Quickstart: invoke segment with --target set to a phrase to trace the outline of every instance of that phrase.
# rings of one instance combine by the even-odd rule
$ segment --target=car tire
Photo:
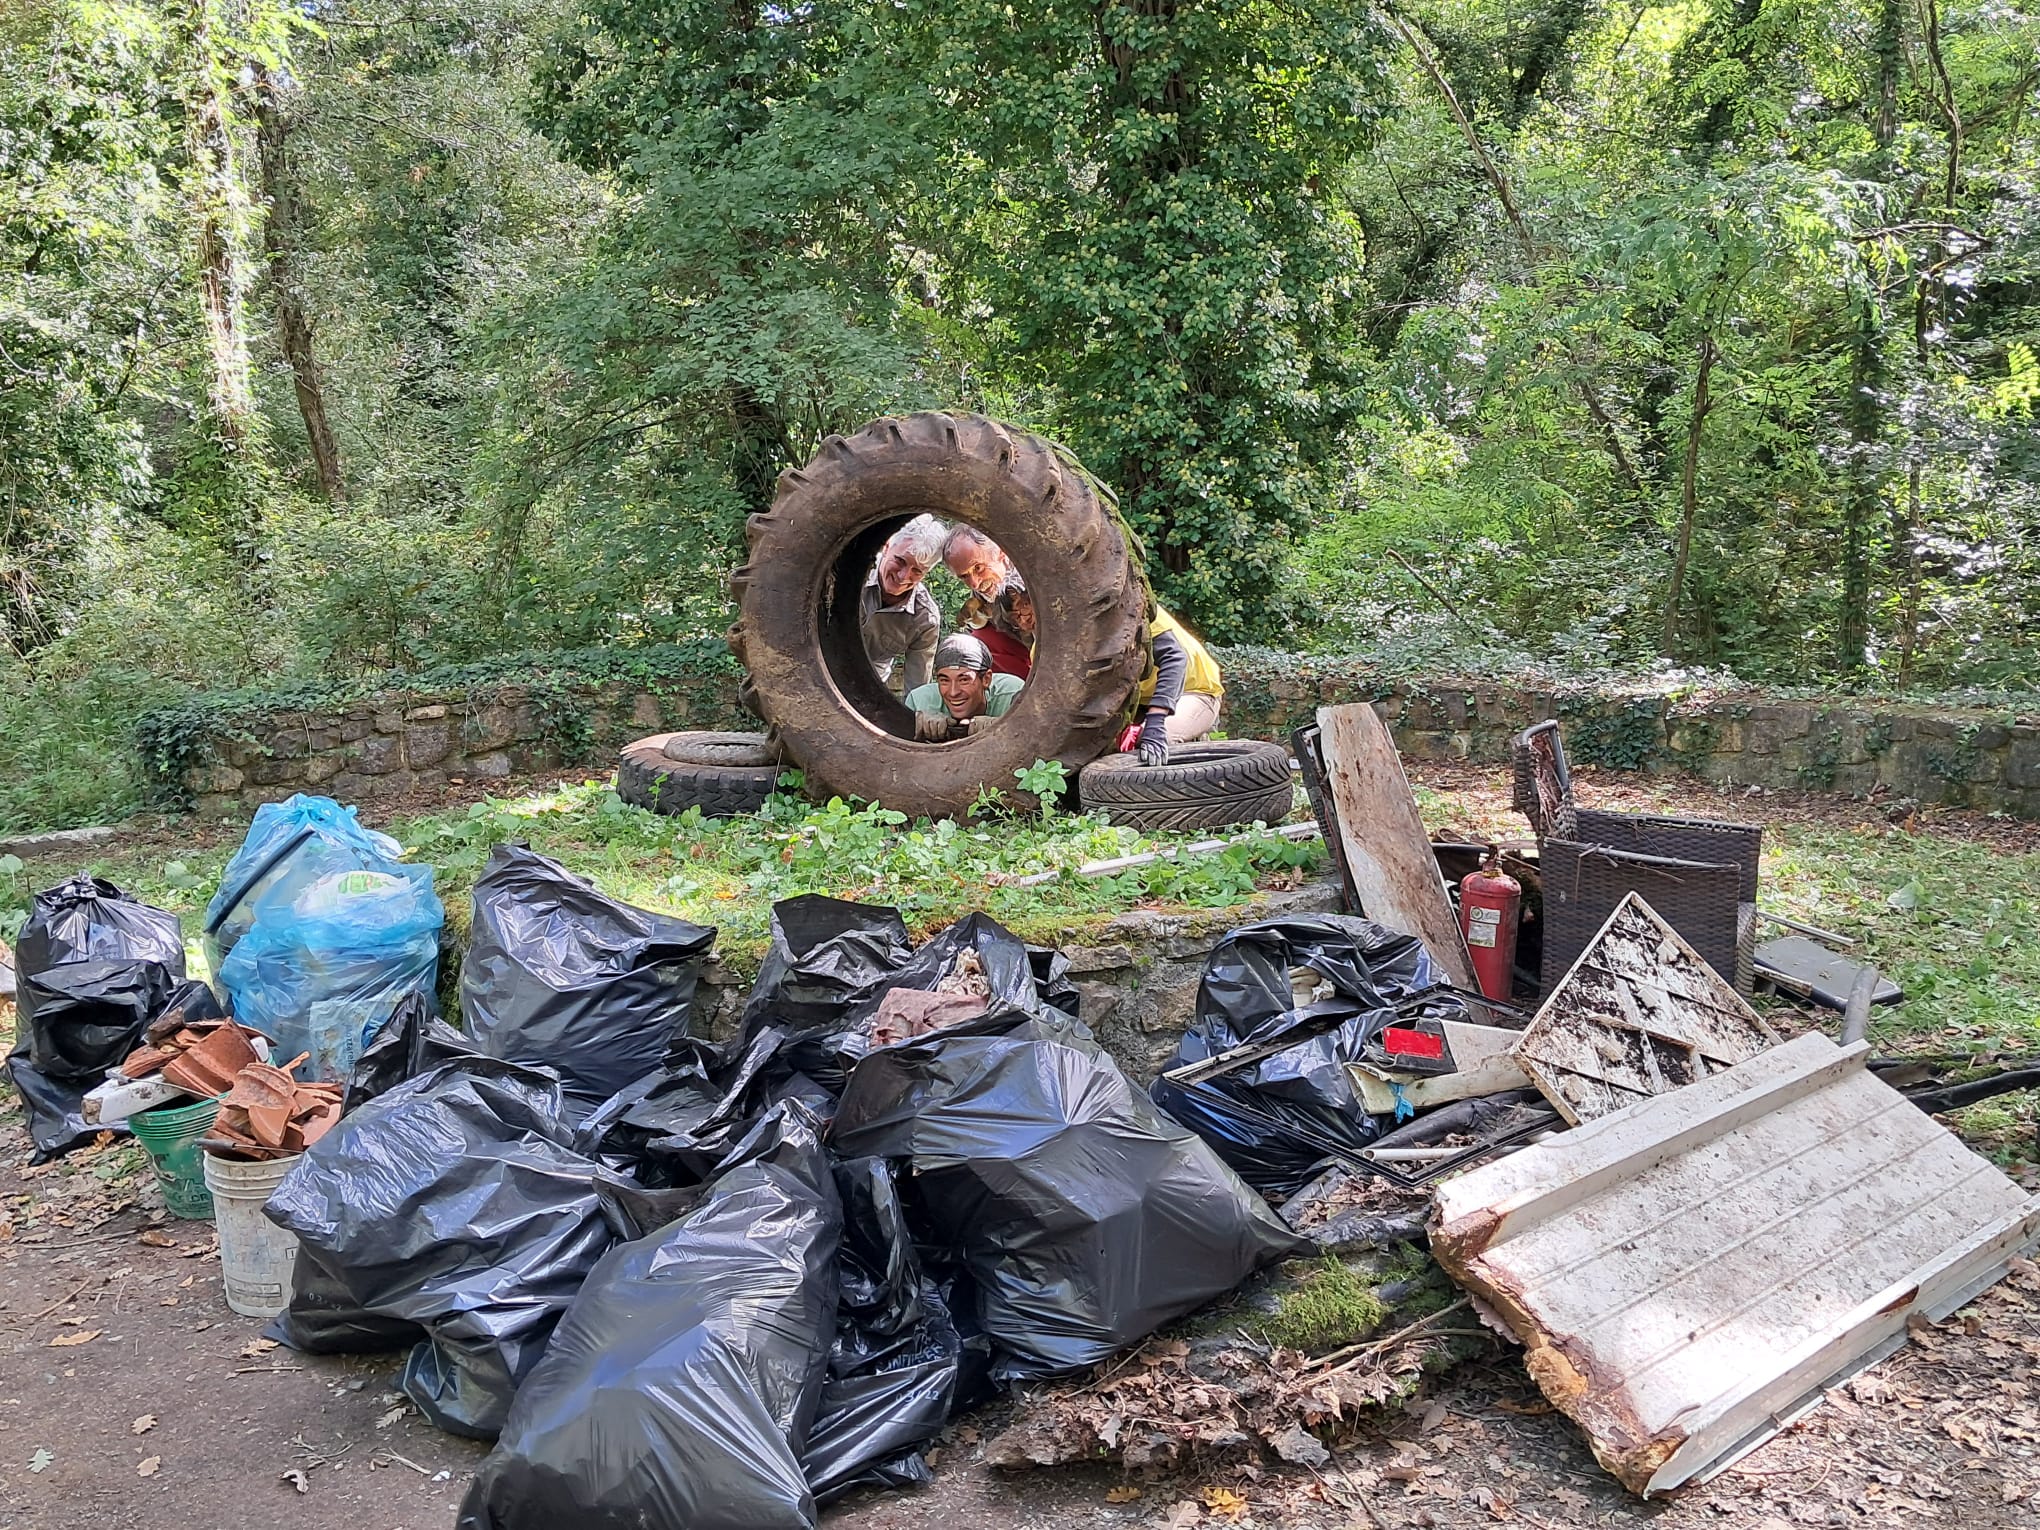
[[[926,413],[878,420],[851,437],[831,436],[808,466],[782,475],[773,508],[748,521],[749,559],[731,580],[740,613],[729,642],[750,678],[757,709],[813,789],[875,801],[913,816],[961,816],[987,788],[1017,805],[1031,805],[1015,774],[1039,760],[1057,760],[1074,773],[1112,746],[1150,656],[1146,629],[1153,604],[1132,545],[1109,494],[1048,441],[976,415]],[[1009,553],[1035,597],[1039,635],[1032,675],[1007,716],[957,742],[916,742],[911,712],[879,680],[861,642],[861,591],[881,544],[896,528],[923,511],[978,528]]]
[[[669,735],[657,735],[625,746],[618,759],[615,788],[621,800],[657,813],[675,815],[697,806],[708,819],[742,816],[757,812],[775,789],[780,770],[777,765],[717,765],[674,760],[664,752]]]
[[[1289,817],[1295,797],[1288,753],[1277,744],[1248,740],[1196,741],[1174,747],[1167,765],[1141,766],[1133,753],[1109,755],[1084,768],[1077,780],[1083,810],[1108,814],[1114,824],[1146,831],[1176,831],[1210,829],[1257,821],[1273,825]]]
[[[749,767],[779,766],[779,757],[768,736],[761,732],[713,731],[682,731],[656,736],[665,740],[661,751],[666,759],[685,764]]]

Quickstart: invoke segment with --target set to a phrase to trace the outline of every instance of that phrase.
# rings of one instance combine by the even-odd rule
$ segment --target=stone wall
[[[1713,782],[1867,795],[1876,790],[1928,804],[1966,807],[2040,820],[2040,712],[1933,709],[1880,700],[1779,698],[1756,692],[1677,696],[1638,691],[1576,691],[1449,678],[1387,680],[1359,666],[1289,659],[1278,668],[1230,663],[1224,727],[1235,736],[1281,738],[1325,705],[1364,699],[1376,700],[1408,759],[1507,763],[1514,734],[1533,723],[1557,718],[1571,762],[1659,773],[1686,772]]]
[[[1715,782],[1894,796],[2040,819],[2040,714],[1921,708],[1879,701],[1792,699],[1753,693],[1676,696],[1614,689],[1591,692],[1453,678],[1389,679],[1356,661],[1316,660],[1258,652],[1225,652],[1228,694],[1222,726],[1232,736],[1284,739],[1323,705],[1374,699],[1388,716],[1400,749],[1411,759],[1506,763],[1512,735],[1534,722],[1558,718],[1573,762],[1652,772],[1686,771]],[[529,692],[498,685],[484,694],[389,693],[375,701],[325,714],[264,714],[213,735],[182,774],[183,790],[201,813],[232,813],[306,789],[358,803],[456,779],[475,781],[565,767],[604,768],[627,738],[665,729],[754,727],[736,703],[734,683],[716,677],[664,691],[623,683]]]
[[[196,812],[211,815],[242,813],[256,805],[308,790],[354,804],[456,781],[482,781],[577,765],[603,766],[627,740],[665,729],[741,727],[733,695],[707,699],[616,683],[536,694],[516,686],[496,687],[485,697],[394,692],[331,714],[284,713],[210,739],[207,762],[186,767],[182,783]]]

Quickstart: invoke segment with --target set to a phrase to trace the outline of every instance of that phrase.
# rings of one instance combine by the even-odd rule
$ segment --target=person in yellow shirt
[[[1198,638],[1159,606],[1149,629],[1153,659],[1137,695],[1138,736],[1134,748],[1141,766],[1166,765],[1171,747],[1207,737],[1217,723],[1223,692],[1221,669]]]

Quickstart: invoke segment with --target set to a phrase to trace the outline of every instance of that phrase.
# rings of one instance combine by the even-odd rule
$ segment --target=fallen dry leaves
[[[144,1434],[156,1427],[158,1421],[156,1416],[152,1414],[144,1414],[133,1420],[131,1424],[131,1434],[138,1436]]]
[[[48,1341],[50,1347],[70,1347],[84,1344],[98,1338],[103,1330],[91,1329],[82,1329],[71,1333],[58,1335]]]
[[[1265,1353],[1236,1344],[1197,1352],[1182,1340],[1154,1340],[1107,1369],[1098,1379],[1046,1391],[1025,1402],[1012,1424],[986,1445],[985,1459],[994,1466],[1012,1468],[1115,1459],[1131,1469],[1185,1462],[1196,1457],[1265,1449],[1291,1464],[1316,1468],[1329,1458],[1318,1431],[1332,1431],[1400,1395],[1421,1364],[1427,1340],[1421,1335],[1348,1368],[1325,1371],[1300,1352],[1278,1349]]]
[[[1230,1521],[1240,1519],[1248,1510],[1248,1500],[1226,1487],[1215,1486],[1203,1489],[1200,1495],[1204,1507],[1217,1517]]]
[[[151,1477],[160,1469],[162,1457],[158,1456],[151,1456],[140,1462],[137,1468],[137,1475],[144,1478]]]

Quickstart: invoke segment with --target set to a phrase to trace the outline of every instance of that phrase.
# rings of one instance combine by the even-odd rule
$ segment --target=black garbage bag
[[[264,1335],[306,1353],[375,1353],[409,1348],[426,1340],[425,1330],[413,1320],[380,1316],[362,1306],[326,1259],[308,1246],[301,1246],[292,1266],[292,1293],[287,1309],[267,1326]],[[406,996],[355,1063],[342,1101],[344,1114],[442,1063],[476,1055],[464,1035],[435,1017],[430,997],[416,993]]]
[[[427,1330],[410,1319],[379,1315],[358,1301],[333,1262],[307,1245],[301,1244],[292,1263],[292,1291],[286,1310],[264,1327],[263,1335],[299,1352],[317,1354],[382,1353],[411,1348],[427,1341]]]
[[[498,845],[475,888],[471,943],[461,968],[460,991],[464,1028],[484,1055],[555,1069],[562,1078],[569,1113],[575,1120],[655,1069],[688,1026],[702,959],[715,940],[715,930],[611,900],[561,865],[521,845]]]
[[[110,882],[82,875],[36,895],[16,947],[19,1025],[33,1065],[46,1080],[83,1082],[89,1090],[140,1045],[143,1031],[186,975],[181,925],[175,915],[133,899]]]
[[[723,1063],[715,1045],[692,1037],[676,1041],[664,1065],[610,1097],[581,1120],[575,1133],[578,1150],[645,1184],[665,1188],[677,1182],[647,1160],[651,1142],[660,1138],[691,1133],[705,1124],[725,1097],[715,1078]]]
[[[953,1321],[943,1287],[923,1275],[889,1166],[882,1158],[864,1158],[838,1164],[835,1175],[846,1218],[837,1272],[840,1292],[837,1333],[831,1350],[829,1375],[801,1463],[818,1502],[825,1504],[861,1485],[900,1487],[925,1484],[933,1477],[921,1453],[956,1408],[974,1400],[989,1368],[989,1348],[981,1341],[968,1350]]]
[[[974,1281],[977,1323],[1001,1351],[992,1374],[1000,1381],[1062,1373],[1094,1364],[1236,1285],[1259,1265],[1296,1247],[1294,1236],[1205,1143],[1160,1112],[1081,1029],[1066,1021],[1023,1018],[969,1024],[873,1051],[856,1066],[832,1129],[832,1142],[844,1155],[880,1155],[904,1165],[912,1177],[902,1180],[923,1246],[960,1261]]]
[[[597,1265],[542,1360],[520,1390],[496,1449],[480,1467],[459,1512],[459,1530],[806,1530],[815,1523],[815,1502],[799,1462],[826,1376],[838,1298],[834,1270],[843,1213],[815,1119],[796,1103],[776,1107],[738,1147],[693,1211],[650,1236],[616,1247]]]
[[[1037,989],[1044,1003],[1074,1019],[1081,1020],[1081,995],[1069,975],[1071,963],[1067,954],[1057,949],[1029,946],[1027,949]]]
[[[430,995],[414,992],[406,995],[361,1053],[350,1073],[343,1098],[343,1111],[348,1112],[439,1064],[480,1054],[468,1037],[436,1016]]]
[[[102,1130],[128,1135],[126,1122],[106,1128],[83,1120],[82,1102],[91,1085],[82,1081],[51,1078],[33,1064],[25,1035],[6,1058],[7,1074],[23,1104],[26,1126],[32,1145],[31,1162],[41,1164],[92,1141]]]
[[[1234,930],[1211,952],[1191,1026],[1164,1072],[1235,1048],[1299,1033],[1298,1043],[1256,1064],[1199,1084],[1180,1086],[1158,1076],[1151,1096],[1167,1113],[1208,1141],[1247,1182],[1268,1195],[1289,1195],[1311,1180],[1336,1151],[1355,1153],[1374,1139],[1380,1124],[1367,1114],[1345,1068],[1381,1030],[1396,1022],[1395,1003],[1445,980],[1417,939],[1352,916],[1323,915],[1269,919]],[[1464,1006],[1448,995],[1425,1008],[1426,1015],[1464,1019]],[[1301,984],[1291,975],[1300,969],[1310,976]]]
[[[1047,1001],[1036,978],[1036,948],[1030,948],[989,916],[975,912],[955,922],[925,942],[904,966],[887,976],[848,1007],[851,1025],[867,1033],[887,994],[898,988],[934,992],[949,984],[957,992],[982,991],[985,1020],[1026,1017],[1073,1022],[1076,1016],[1059,1011]],[[1066,986],[1067,960],[1058,971],[1052,958],[1042,964],[1054,982]]]
[[[780,1052],[781,1065],[797,1069],[833,1093],[840,1093],[851,1068],[874,1046],[873,1029],[886,996],[898,988],[930,992],[970,984],[982,994],[985,1017],[1075,1018],[1075,994],[1067,979],[1067,961],[1039,948],[1031,948],[986,915],[973,914],[951,925],[915,950],[907,946],[898,911],[821,898],[800,898],[774,905],[774,949],[746,1007],[746,1036],[769,1024],[785,1025],[792,1031]],[[791,1008],[759,1002],[776,961],[802,996]],[[1061,1012],[1046,997],[1041,978],[1070,1009]]]
[[[103,1132],[121,1136],[131,1135],[126,1120],[108,1124],[87,1122],[82,1115],[83,1097],[101,1081],[98,1075],[82,1079],[53,1078],[34,1066],[25,1035],[7,1059],[8,1073],[25,1105],[26,1120],[34,1151],[32,1161],[39,1164],[87,1143]],[[160,1009],[148,1018],[148,1028],[161,1023],[180,1025],[224,1016],[213,990],[201,981],[187,980],[171,988]]]
[[[598,1193],[609,1171],[573,1150],[556,1078],[506,1061],[476,1057],[441,1064],[359,1106],[310,1147],[268,1201],[264,1214],[297,1235],[363,1315],[422,1327],[426,1338],[410,1353],[400,1385],[428,1418],[450,1432],[488,1440],[500,1429],[517,1385],[535,1365],[560,1317],[601,1255],[617,1240]],[[345,1325],[333,1310],[313,1311],[311,1298],[337,1303],[335,1291],[314,1287],[302,1315],[332,1328]]]
[[[787,1066],[808,1076],[833,1093],[840,1093],[848,1068],[862,1052],[849,1021],[849,1012],[913,959],[913,950],[898,909],[806,894],[774,903],[771,915],[771,944],[739,1020],[747,1042],[769,1027],[787,1033],[782,1055]]]

